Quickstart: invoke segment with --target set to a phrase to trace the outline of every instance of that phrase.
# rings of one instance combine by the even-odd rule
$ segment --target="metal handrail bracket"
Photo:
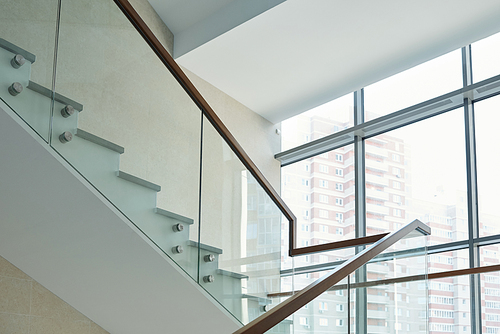
[[[417,231],[424,235],[430,235],[431,231],[430,227],[418,220],[415,220],[398,230],[384,237],[378,241],[338,267],[331,273],[317,280],[296,294],[235,332],[232,334],[257,334],[264,333],[275,326],[301,308],[332,287],[357,269],[364,265],[374,257],[407,236],[412,232]]]

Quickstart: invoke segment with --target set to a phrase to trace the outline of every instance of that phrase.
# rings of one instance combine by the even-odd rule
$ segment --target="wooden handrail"
[[[196,105],[200,108],[204,115],[252,175],[279,208],[289,222],[291,239],[295,237],[293,231],[296,224],[296,218],[290,209],[251,159],[243,149],[207,102],[154,34],[148,26],[127,0],[113,0],[144,39],[154,52],[180,84]],[[294,241],[289,245],[295,245]]]
[[[317,245],[310,246],[298,248],[293,249],[293,254],[294,256],[314,253],[340,249],[345,248],[350,248],[356,246],[361,246],[373,243],[381,239],[390,233],[383,233],[369,236],[350,239]]]
[[[430,228],[418,220],[415,220],[402,228],[386,236],[378,241],[370,247],[362,251],[336,268],[333,272],[317,280],[299,292],[275,307],[268,312],[260,316],[245,326],[232,334],[253,334],[264,333],[275,326],[302,307],[313,300],[360,267],[392,245],[406,236],[413,231],[417,230],[426,235],[430,235]]]

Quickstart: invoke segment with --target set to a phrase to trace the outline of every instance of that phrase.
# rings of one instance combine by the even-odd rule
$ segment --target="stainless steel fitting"
[[[215,259],[215,255],[211,254],[206,255],[204,257],[204,261],[207,262],[213,262]]]
[[[17,96],[19,94],[23,91],[23,87],[21,83],[17,82],[14,82],[8,89],[9,93],[13,96]]]
[[[67,118],[73,115],[75,111],[75,110],[71,105],[67,105],[62,109],[61,110],[61,115],[65,118]]]
[[[60,135],[59,138],[60,142],[64,144],[65,143],[67,143],[71,141],[73,137],[72,133],[68,131],[66,131]]]
[[[172,251],[173,253],[177,253],[178,254],[183,252],[183,247],[179,245],[174,247],[173,246]]]
[[[25,64],[26,60],[22,55],[18,54],[16,54],[11,60],[11,64],[14,68],[18,69],[19,68]]]
[[[183,224],[178,223],[178,224],[173,225],[173,227],[172,227],[174,232],[180,232],[184,230],[184,228]]]
[[[212,275],[208,275],[203,277],[203,281],[206,283],[210,283],[214,282],[214,276]]]

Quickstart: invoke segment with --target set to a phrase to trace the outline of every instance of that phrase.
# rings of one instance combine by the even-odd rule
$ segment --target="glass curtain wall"
[[[297,248],[393,231],[417,218],[432,228],[432,234],[429,238],[428,274],[497,264],[500,252],[500,216],[495,209],[499,182],[495,170],[500,162],[496,134],[500,68],[494,60],[500,49],[500,33],[383,80],[283,122],[283,151],[275,156],[282,161],[282,196],[297,216]],[[500,333],[497,307],[497,273],[436,279],[429,282],[429,332],[434,333]],[[353,255],[354,249],[296,257],[283,264],[282,277],[285,282],[292,267],[303,275],[313,275],[307,268],[317,271]],[[401,273],[410,272],[413,265],[411,261],[397,267]],[[294,155],[286,153],[293,148]]]

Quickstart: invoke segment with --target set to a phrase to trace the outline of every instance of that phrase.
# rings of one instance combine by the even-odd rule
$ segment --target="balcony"
[[[378,200],[389,201],[389,194],[385,192],[372,189],[368,189],[367,188],[366,193],[367,198],[370,198]]]
[[[389,215],[389,208],[381,205],[367,204],[366,206],[366,210],[367,212],[381,215]]]
[[[379,186],[387,187],[389,184],[389,180],[383,177],[374,175],[372,174],[367,174],[366,177],[366,183],[373,184]]]
[[[374,146],[370,146],[366,148],[366,154],[368,155],[380,157],[385,159],[388,155],[388,153],[386,149],[382,149]]]
[[[384,295],[372,295],[368,294],[367,297],[368,303],[375,303],[384,304],[388,303],[389,299],[389,297]]]
[[[372,219],[367,219],[367,226],[370,227],[374,227],[381,230],[385,230],[385,231],[389,230],[389,224],[387,221]]]
[[[380,161],[370,159],[366,159],[366,168],[367,168],[381,172],[383,172],[387,173],[389,169],[387,163]]]
[[[385,311],[373,310],[368,310],[368,318],[371,319],[386,319],[388,315],[389,314]],[[378,326],[373,326],[376,327]]]

